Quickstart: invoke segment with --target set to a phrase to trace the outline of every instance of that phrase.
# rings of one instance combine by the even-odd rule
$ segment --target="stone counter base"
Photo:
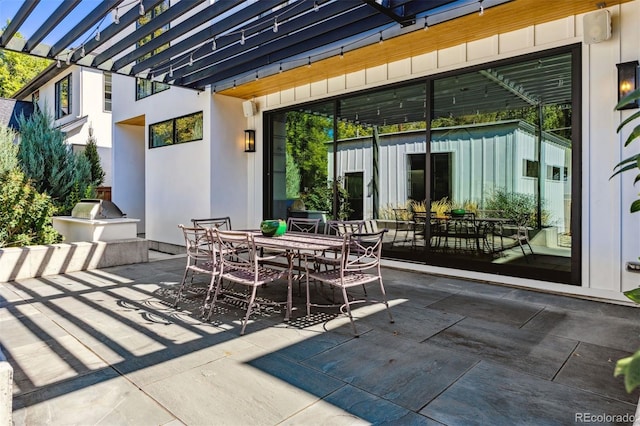
[[[122,265],[148,262],[148,251],[149,245],[148,240],[137,238],[105,242],[101,241],[93,242],[79,242],[9,248],[0,248],[0,282],[50,275]]]

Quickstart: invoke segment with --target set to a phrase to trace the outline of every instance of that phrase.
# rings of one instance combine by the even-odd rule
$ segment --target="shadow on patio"
[[[168,260],[23,280],[0,285],[0,346],[14,368],[14,424],[214,424],[449,424],[570,424],[590,413],[608,416],[603,423],[624,423],[634,411],[640,393],[626,394],[621,378],[612,378],[615,361],[636,349],[640,332],[640,309],[386,268],[383,273],[396,322],[391,325],[381,305],[369,305],[356,310],[361,337],[353,339],[347,318],[335,317],[335,310],[314,310],[313,318],[304,318],[304,301],[294,289],[294,320],[283,324],[283,313],[272,309],[254,317],[242,338],[238,334],[242,310],[230,304],[220,304],[211,324],[200,321],[199,310],[204,290],[197,283],[179,311],[171,307],[184,265],[183,256]],[[286,287],[272,284],[263,290],[263,297],[281,297]]]

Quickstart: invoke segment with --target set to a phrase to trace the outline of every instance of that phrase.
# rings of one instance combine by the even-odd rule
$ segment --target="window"
[[[112,110],[112,73],[104,73],[104,111],[109,112],[113,111]]]
[[[176,118],[149,125],[149,147],[153,148],[199,140],[203,139],[203,112],[193,114]]]
[[[71,74],[69,74],[55,84],[55,119],[58,119],[70,114],[71,112]]]
[[[160,92],[171,88],[168,84],[140,78],[136,78],[136,101]],[[169,8],[169,1],[166,0],[161,3],[150,10],[143,16],[139,18],[136,24],[136,29],[147,23]],[[136,47],[140,47],[162,34],[170,28],[168,24],[147,35],[136,43]],[[154,50],[153,52],[148,53],[137,60],[137,63],[144,61],[150,57],[159,53],[169,47],[169,44],[167,43]]]
[[[525,177],[538,178],[539,176],[539,163],[536,161],[529,160],[524,158],[523,163],[523,176]]]
[[[429,265],[551,281],[576,285],[580,283],[581,264],[580,223],[575,220],[580,207],[580,140],[575,131],[581,127],[575,104],[580,86],[580,45],[574,45],[444,73],[423,79],[344,95],[331,100],[292,106],[265,114],[266,133],[270,139],[265,147],[264,217],[286,217],[290,204],[302,198],[307,209],[326,212],[327,217],[340,219],[354,217],[379,220],[381,227],[394,220],[394,208],[411,209],[417,218],[443,203],[447,210],[463,209],[474,214],[457,221],[426,223],[432,226],[414,226],[408,234],[391,230],[391,240],[382,247],[387,258],[421,262]],[[525,227],[533,250],[522,250],[519,240],[512,238]],[[550,79],[563,82],[561,86],[543,84]],[[353,173],[362,173],[355,182],[351,182]]]

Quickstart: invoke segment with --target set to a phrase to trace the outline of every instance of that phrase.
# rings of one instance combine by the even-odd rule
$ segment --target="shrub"
[[[326,183],[321,182],[312,187],[310,191],[302,197],[304,204],[308,210],[328,211],[332,216],[333,208],[333,182],[330,181]],[[338,179],[335,186],[338,192],[338,201],[339,205],[338,212],[338,217],[335,219],[346,220],[353,211],[350,207],[348,200],[348,193],[342,184],[340,179]]]
[[[21,130],[21,140],[18,152],[18,158],[21,169],[38,192],[50,195],[60,214],[69,214],[78,197],[73,194],[83,194],[92,193],[91,166],[85,155],[76,155],[64,141],[64,134],[59,130],[54,128],[52,117],[36,108],[35,113],[26,119],[23,114],[18,118]]]
[[[61,241],[61,237],[51,225],[51,218],[55,212],[55,207],[49,196],[36,192],[29,179],[17,168],[10,171],[0,174],[0,247],[42,244],[48,244]]]
[[[507,192],[502,189],[496,189],[490,193],[485,203],[485,209],[490,210],[501,211],[500,216],[514,220],[517,223],[525,223],[530,226],[536,227],[537,221],[537,205],[535,195],[513,192]],[[548,222],[549,215],[548,211],[542,210],[542,219],[543,224]]]
[[[18,163],[17,155],[18,151],[18,146],[15,142],[16,135],[14,131],[6,126],[0,124],[0,174],[4,173],[17,167]]]

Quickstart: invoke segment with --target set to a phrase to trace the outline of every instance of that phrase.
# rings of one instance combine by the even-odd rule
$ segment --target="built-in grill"
[[[74,207],[72,210],[71,217],[76,218],[92,220],[101,219],[107,219],[122,218],[127,216],[112,202],[100,199],[81,199]]]

